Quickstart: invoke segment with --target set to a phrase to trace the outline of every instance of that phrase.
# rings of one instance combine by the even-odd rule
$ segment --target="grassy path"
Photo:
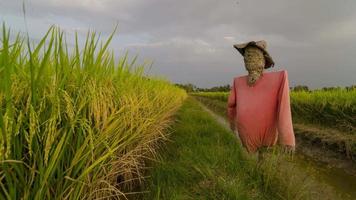
[[[227,199],[237,200],[242,199],[319,199],[327,200],[346,199],[351,198],[341,198],[327,185],[310,178],[310,173],[305,173],[305,169],[300,168],[277,151],[273,151],[261,166],[257,167],[255,157],[246,155],[238,139],[228,128],[223,118],[211,111],[193,98],[188,98],[177,114],[177,121],[173,127],[169,142],[162,145],[160,157],[157,162],[151,163],[152,168],[148,172],[149,178],[145,181],[146,185],[139,191],[147,191],[137,199],[161,199],[166,200],[175,199],[179,200],[216,199],[222,200]]]
[[[174,127],[174,131],[170,137],[171,141],[159,150],[163,153],[150,171],[151,178],[147,180],[147,184],[145,190],[151,191],[143,198],[148,199],[177,199],[181,200],[192,199],[217,199],[221,200],[226,199],[277,199],[261,186],[262,182],[258,175],[253,169],[255,163],[244,158],[243,152],[236,137],[230,131],[223,127],[201,107],[197,101],[189,98],[180,110],[177,115],[178,120]]]
[[[352,175],[355,167],[350,160],[336,159],[339,155],[330,151],[326,152],[326,149],[319,149],[307,144],[305,140],[301,139],[301,134],[305,134],[318,136],[322,134],[330,133],[325,130],[320,128],[302,125],[303,124],[294,124],[298,142],[296,158],[294,160],[291,164],[294,166],[293,173],[299,176],[308,176],[309,185],[305,188],[311,192],[308,196],[312,199],[354,199],[356,196],[355,189],[353,185],[356,180],[354,176]],[[221,100],[210,99],[201,97],[196,98],[202,103],[206,110],[208,110],[221,125],[226,126],[226,102],[222,102]],[[297,179],[293,178],[291,182],[301,182]],[[337,138],[337,133],[333,135]],[[344,169],[350,170],[348,172]],[[336,164],[339,167],[335,167]]]

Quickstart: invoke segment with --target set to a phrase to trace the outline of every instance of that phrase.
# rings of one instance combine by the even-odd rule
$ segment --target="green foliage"
[[[222,101],[227,101],[229,93],[227,92],[195,92],[197,93],[193,93],[190,95],[202,97],[206,97],[212,99],[214,99]]]
[[[297,89],[297,91],[291,91],[290,93],[291,105],[293,120],[322,125],[329,127],[336,128],[340,130],[354,133],[356,130],[356,89],[336,88],[327,90],[323,89],[319,90],[308,91],[304,89]],[[200,92],[191,94],[195,96],[204,97],[227,102],[229,93],[225,92]]]
[[[153,165],[153,169],[149,171],[152,178],[145,189],[151,191],[144,199],[228,199],[310,199],[310,184],[306,174],[293,168],[288,164],[291,159],[278,148],[272,148],[270,152],[266,152],[265,159],[261,164],[257,163],[256,156],[246,154],[236,136],[230,131],[221,126],[217,121],[201,108],[197,102],[192,99],[188,99],[184,104],[177,114],[178,121],[174,126],[174,131],[170,137],[173,142],[163,147],[161,159]]]
[[[148,181],[145,190],[152,191],[147,195],[137,199],[227,199],[264,199],[268,192],[264,193],[259,186],[261,186],[256,177],[250,177],[248,172],[253,163],[245,160],[241,146],[239,145],[236,137],[229,131],[222,127],[192,99],[188,99],[184,104],[177,114],[177,123],[175,123],[173,132],[170,138],[172,142],[162,147],[162,156],[153,166],[149,173],[152,178]]]
[[[299,85],[295,86],[293,89],[292,87],[292,91],[309,91],[309,90],[308,86],[304,85]]]
[[[356,85],[353,85],[345,87],[345,89],[349,91],[354,90],[356,90]]]
[[[174,84],[177,86],[185,90],[185,91],[190,93],[191,92],[197,91],[196,90],[196,86],[190,83],[186,84]]]
[[[144,164],[144,158],[152,158],[155,154],[155,140],[165,138],[165,128],[169,125],[171,116],[178,108],[186,95],[184,91],[163,80],[144,78],[143,66],[128,61],[127,54],[116,61],[112,52],[107,49],[114,35],[114,31],[104,43],[100,41],[95,32],[88,33],[84,48],[80,50],[77,36],[75,43],[73,53],[69,53],[64,34],[58,28],[52,27],[37,45],[32,45],[17,34],[14,40],[10,40],[10,31],[3,24],[0,49],[0,199],[93,199],[110,197],[124,198],[124,192],[133,187],[134,181],[143,179],[140,172]]]
[[[230,91],[230,85],[217,86],[209,88],[200,88],[190,83],[186,84],[174,84],[177,86],[184,89],[188,92],[190,93],[197,92],[226,92]]]
[[[230,91],[231,88],[230,85],[226,84],[228,85],[218,86],[217,86],[209,88],[198,88],[197,87],[196,92],[226,92]]]
[[[291,93],[291,106],[293,117],[298,120],[310,123],[318,124],[339,129],[343,131],[352,132],[356,132],[356,90],[348,90],[341,88],[340,89],[326,90],[316,90],[312,92],[307,92],[303,91]]]

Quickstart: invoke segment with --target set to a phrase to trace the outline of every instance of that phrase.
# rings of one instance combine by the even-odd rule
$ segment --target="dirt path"
[[[202,108],[211,115],[224,127],[229,130],[230,130],[228,122],[222,117],[216,114],[211,110],[204,105],[198,101],[197,101]]]
[[[348,200],[356,199],[356,186],[355,165],[349,160],[342,159],[338,159],[338,155],[330,151],[326,151],[317,147],[313,146],[313,144],[306,141],[299,137],[297,137],[298,142],[297,146],[296,155],[295,166],[302,171],[308,171],[314,182],[318,183],[322,187],[326,186],[330,188],[342,199],[350,199]],[[227,129],[230,130],[227,120],[213,112],[207,107],[200,102],[199,102],[202,108],[212,116],[223,126]],[[297,130],[307,132],[308,130],[308,126],[296,125]]]

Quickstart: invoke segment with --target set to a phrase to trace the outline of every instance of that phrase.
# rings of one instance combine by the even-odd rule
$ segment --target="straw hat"
[[[275,63],[274,62],[272,58],[269,54],[266,49],[267,44],[266,41],[262,40],[260,41],[251,41],[246,43],[238,44],[233,45],[233,47],[237,49],[241,54],[243,56],[244,56],[245,50],[246,47],[250,46],[254,46],[258,48],[263,51],[264,56],[266,63],[265,61],[265,66],[264,68],[266,69],[274,66]]]

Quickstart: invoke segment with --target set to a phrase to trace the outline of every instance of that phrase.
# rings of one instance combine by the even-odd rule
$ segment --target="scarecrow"
[[[267,51],[265,41],[252,41],[247,43],[233,45],[243,57],[246,70],[248,71],[248,75],[241,76],[233,78],[233,84],[228,99],[228,117],[231,129],[237,134],[242,144],[249,153],[253,153],[258,152],[258,156],[259,160],[263,158],[262,153],[266,148],[274,146],[279,142],[287,152],[292,153],[295,149],[295,139],[292,122],[289,91],[288,74],[286,70],[271,72],[264,72],[264,70],[274,66],[274,61]]]

